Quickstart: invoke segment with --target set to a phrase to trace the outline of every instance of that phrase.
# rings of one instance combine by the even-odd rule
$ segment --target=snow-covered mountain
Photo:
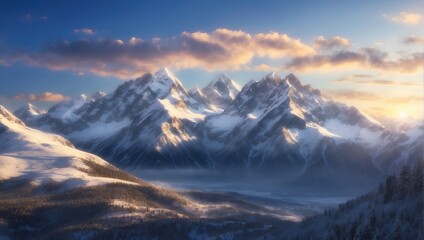
[[[70,187],[87,186],[110,183],[123,183],[134,184],[133,182],[137,178],[132,178],[107,162],[95,155],[78,150],[66,139],[58,135],[45,133],[28,127],[0,104],[0,180],[28,180],[35,184],[41,184],[48,183],[53,181],[62,183],[66,182]],[[99,171],[114,173],[118,177],[106,176],[102,176]],[[127,178],[122,178],[122,176],[128,176]]]
[[[226,74],[220,74],[213,79],[206,87],[202,89],[204,96],[213,104],[220,109],[224,109],[234,100],[241,89],[241,86],[234,81],[229,78]]]
[[[406,132],[389,130],[376,121],[354,107],[323,98],[320,91],[302,83],[291,73],[283,79],[274,73],[269,74],[258,81],[251,81],[241,89],[237,84],[225,75],[219,75],[206,88],[187,91],[176,76],[169,69],[164,68],[153,74],[146,74],[138,79],[126,82],[110,94],[91,101],[69,100],[52,107],[49,112],[33,121],[27,122],[32,126],[62,134],[71,140],[76,146],[99,155],[119,165],[136,168],[143,167],[196,167],[234,170],[255,174],[260,174],[304,182],[329,181],[341,178],[352,182],[377,178],[385,173],[393,171],[401,164],[413,162],[422,157],[422,144],[424,137],[422,128],[414,128]],[[67,111],[66,104],[70,106]]]
[[[262,172],[266,174],[282,175],[286,178],[296,178],[301,177],[313,181],[317,178],[323,179],[327,176],[329,180],[343,176],[356,175],[351,177],[357,178],[360,171],[362,176],[378,176],[379,172],[367,150],[369,144],[377,144],[375,137],[384,132],[384,128],[352,107],[323,99],[319,91],[303,85],[292,73],[283,79],[272,72],[259,81],[253,81],[245,85],[234,101],[221,114],[208,117],[204,122],[204,131],[210,146],[209,155],[216,156],[219,165],[227,167],[232,164],[234,168],[243,168],[251,172]]]
[[[37,118],[46,113],[46,111],[42,109],[39,109],[30,103],[27,103],[26,105],[20,108],[14,112],[14,115],[18,117],[20,119],[25,122],[32,121],[32,120]]]

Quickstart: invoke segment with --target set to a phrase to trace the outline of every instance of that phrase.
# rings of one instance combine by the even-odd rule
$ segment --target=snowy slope
[[[102,159],[94,155],[75,149],[73,145],[67,140],[60,136],[52,134],[48,134],[28,127],[6,109],[0,105],[0,180],[17,179],[27,179],[36,184],[40,184],[52,181],[59,182],[68,181],[71,187],[82,186],[89,186],[114,182],[123,183],[133,183],[128,181],[109,177],[93,176],[96,175],[92,168],[96,167],[118,172],[120,171]]]

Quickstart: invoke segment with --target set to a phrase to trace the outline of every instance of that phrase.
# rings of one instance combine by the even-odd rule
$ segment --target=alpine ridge
[[[358,184],[362,181],[377,180],[393,171],[402,164],[411,164],[423,157],[424,130],[422,126],[405,131],[394,131],[386,128],[354,107],[322,97],[320,91],[302,83],[293,73],[282,78],[275,73],[270,73],[258,81],[251,81],[242,88],[225,74],[219,75],[203,89],[197,88],[187,91],[176,76],[165,67],[153,74],[148,73],[137,79],[125,82],[112,93],[88,100],[72,99],[55,105],[46,113],[25,121],[31,126],[60,134],[71,140],[76,146],[100,156],[115,164],[132,168],[181,168],[190,167],[223,170],[262,175],[276,179],[304,184]]]

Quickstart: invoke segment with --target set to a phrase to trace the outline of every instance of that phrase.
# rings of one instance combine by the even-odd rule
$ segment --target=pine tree
[[[419,161],[414,167],[413,174],[413,189],[415,193],[419,193],[423,191],[424,184],[423,183],[423,176],[423,161]]]
[[[368,225],[364,225],[366,226],[361,227],[357,232],[355,236],[354,240],[372,240],[372,233]]]
[[[353,221],[351,224],[349,231],[349,234],[350,238],[348,239],[354,239],[355,236],[357,232],[357,228],[359,224],[358,223],[357,221]]]
[[[370,225],[371,227],[375,227],[377,223],[377,219],[375,211],[374,210],[371,212],[370,219]]]
[[[407,166],[405,165],[402,169],[399,176],[399,189],[400,195],[403,199],[408,193],[411,185],[411,175],[409,166]]]
[[[393,175],[391,176],[389,176],[386,180],[385,187],[384,202],[386,202],[386,203],[392,199],[395,193],[397,184],[396,183],[397,181],[395,176]]]
[[[383,194],[384,192],[384,184],[382,183],[380,183],[379,188],[378,190],[380,194]]]
[[[397,226],[396,227],[394,232],[393,235],[392,239],[395,240],[402,240],[403,238],[402,239],[401,227],[399,223],[395,225]]]

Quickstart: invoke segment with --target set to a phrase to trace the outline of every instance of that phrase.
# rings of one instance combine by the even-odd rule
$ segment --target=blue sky
[[[411,115],[422,118],[422,83],[423,21],[424,5],[422,1],[222,1],[39,1],[0,0],[0,103],[14,109],[28,101],[44,107],[52,105],[54,101],[43,96],[47,92],[68,97],[72,97],[101,90],[110,92],[124,81],[164,65],[174,70],[186,87],[203,86],[219,72],[225,72],[241,84],[260,77],[273,70],[283,75],[292,71],[305,83],[311,84],[335,98],[355,105],[372,115],[383,116]],[[385,91],[391,91],[392,99],[380,94]],[[396,106],[387,106],[387,101],[396,102]]]

